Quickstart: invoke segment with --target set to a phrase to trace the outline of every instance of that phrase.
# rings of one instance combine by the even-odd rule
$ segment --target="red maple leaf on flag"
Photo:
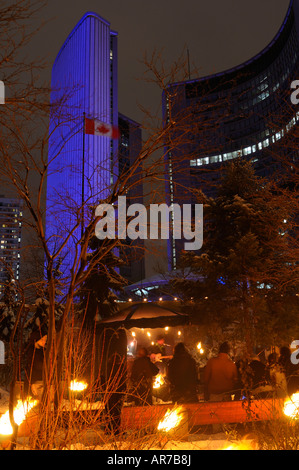
[[[102,134],[105,134],[109,132],[109,128],[103,124],[102,124],[98,126],[97,125],[96,130]]]
[[[87,134],[92,135],[96,135],[109,137],[113,139],[118,139],[120,135],[118,127],[112,125],[106,124],[103,122],[96,120],[98,119],[93,119],[85,118],[85,122],[84,131]]]

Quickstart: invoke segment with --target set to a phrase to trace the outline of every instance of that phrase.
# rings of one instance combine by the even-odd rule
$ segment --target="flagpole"
[[[82,209],[81,207],[82,212],[81,219],[81,238],[83,237],[84,229],[84,185],[85,165],[85,112],[83,112],[83,146],[82,165],[82,193],[81,195],[82,201],[81,200],[82,205]]]

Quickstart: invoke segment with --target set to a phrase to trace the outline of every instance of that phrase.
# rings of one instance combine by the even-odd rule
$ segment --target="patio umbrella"
[[[135,327],[138,328],[162,328],[166,326],[177,326],[185,324],[189,322],[189,318],[188,316],[160,306],[152,303],[137,303],[125,308],[112,317],[105,319],[100,322],[100,325],[104,327],[118,328],[122,327],[128,329]]]

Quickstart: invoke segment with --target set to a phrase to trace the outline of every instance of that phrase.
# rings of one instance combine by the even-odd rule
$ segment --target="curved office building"
[[[292,0],[281,28],[268,46],[252,59],[232,69],[206,77],[169,85],[168,94],[164,96],[164,119],[179,122],[181,117],[183,124],[182,131],[177,130],[175,135],[179,143],[167,155],[168,185],[167,194],[170,202],[179,202],[185,197],[186,202],[193,201],[189,188],[200,188],[209,187],[207,193],[212,195],[217,183],[217,169],[228,161],[238,157],[249,159],[254,163],[257,174],[266,177],[274,172],[280,173],[285,164],[292,166],[298,158],[298,144],[294,130],[298,129],[299,115],[299,107],[291,103],[291,85],[294,80],[299,80],[299,0]],[[176,264],[174,243],[169,252],[173,268]],[[183,138],[180,142],[180,131]],[[210,185],[204,186],[208,180]]]

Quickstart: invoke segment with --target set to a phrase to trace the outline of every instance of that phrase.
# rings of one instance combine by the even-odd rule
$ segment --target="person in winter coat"
[[[272,352],[268,357],[268,371],[270,376],[270,380],[275,390],[275,396],[278,398],[285,398],[288,393],[287,388],[287,384],[286,375],[280,363],[279,365],[277,354]]]
[[[134,398],[136,406],[147,405],[152,405],[152,387],[153,377],[159,373],[159,369],[154,363],[153,364],[148,356],[147,348],[141,347],[138,351],[138,357],[134,361],[132,366],[131,375],[131,379],[134,389]]]
[[[115,434],[115,436],[121,434],[121,414],[127,388],[127,374],[126,359],[123,354],[122,355],[121,346],[119,351],[114,350],[110,355],[107,362],[107,374],[108,382],[106,383],[105,406],[108,419],[106,432]]]
[[[169,361],[167,374],[167,378],[170,384],[170,390],[171,398],[173,403],[193,403],[198,402],[197,390],[198,378],[196,363],[195,361],[186,349],[184,343],[179,343],[175,346],[173,358]]]
[[[205,399],[211,401],[229,401],[237,386],[238,380],[238,374],[236,364],[229,358],[230,347],[228,342],[225,342],[220,345],[218,356],[209,359],[205,367],[204,373],[205,395]]]
[[[25,386],[28,394],[40,399],[42,394],[43,388],[43,375],[44,357],[47,338],[47,335],[42,336],[41,332],[36,332],[31,335],[30,346],[28,352],[26,369],[25,378]]]
[[[156,363],[156,364],[159,369],[161,374],[164,375],[166,374],[168,359],[165,341],[165,337],[161,334],[157,336],[155,344],[149,348],[150,358],[152,362]]]
[[[298,365],[291,363],[291,351],[289,347],[284,346],[280,348],[280,354],[278,362],[282,369],[285,375],[287,383],[287,389],[289,396],[299,391],[299,369]]]

